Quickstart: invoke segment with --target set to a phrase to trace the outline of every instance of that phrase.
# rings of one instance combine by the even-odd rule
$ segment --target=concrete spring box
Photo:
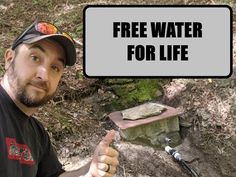
[[[110,114],[109,113],[109,118],[119,127],[121,136],[126,140],[138,143],[145,144],[157,147],[162,147],[160,146],[164,145],[164,141],[165,137],[167,137],[171,139],[171,143],[172,145],[176,145],[180,143],[179,126],[179,120],[178,116],[180,113],[177,109],[164,105],[160,105],[165,108],[165,111],[160,114],[156,116],[146,117],[148,118],[133,120],[127,120],[123,119],[122,111],[117,111]]]

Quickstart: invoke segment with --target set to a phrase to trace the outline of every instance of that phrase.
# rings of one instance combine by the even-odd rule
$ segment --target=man
[[[118,152],[109,146],[114,136],[114,131],[110,131],[104,138],[97,147],[95,151],[91,162],[79,170],[69,172],[65,172],[57,158],[50,142],[48,135],[39,121],[36,120],[32,115],[38,107],[48,102],[53,96],[56,90],[65,66],[73,66],[76,60],[76,53],[73,39],[67,34],[58,30],[58,28],[52,24],[45,22],[36,21],[26,29],[14,42],[11,49],[7,49],[4,56],[5,62],[5,68],[6,72],[1,80],[0,91],[0,177],[77,177],[81,176],[86,177],[110,177],[114,176],[118,162]]]

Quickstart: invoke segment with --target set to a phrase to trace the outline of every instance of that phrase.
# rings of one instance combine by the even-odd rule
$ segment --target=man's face
[[[53,96],[57,88],[58,84],[63,72],[64,66],[65,54],[63,48],[59,44],[52,41],[47,40],[43,40],[36,43],[28,45],[29,44],[24,44],[20,45],[15,56],[6,73],[8,78],[9,83],[16,100],[20,102],[28,107],[37,107],[42,105],[49,101]]]

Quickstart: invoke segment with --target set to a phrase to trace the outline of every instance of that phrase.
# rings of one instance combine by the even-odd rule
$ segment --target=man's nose
[[[48,73],[48,69],[46,67],[42,66],[40,66],[37,71],[37,75],[36,76],[37,78],[42,80],[43,81],[48,81],[49,74]]]

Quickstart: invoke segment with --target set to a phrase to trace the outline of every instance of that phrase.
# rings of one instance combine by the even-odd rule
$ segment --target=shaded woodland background
[[[110,112],[119,109],[126,108],[149,101],[157,101],[177,108],[183,111],[180,120],[181,132],[183,143],[179,150],[193,156],[193,157],[188,156],[190,163],[202,176],[211,177],[236,177],[236,164],[235,160],[236,154],[236,76],[235,71],[229,79],[161,79],[155,80],[154,92],[146,89],[145,85],[149,85],[154,80],[145,79],[128,80],[89,79],[83,76],[82,59],[83,54],[82,46],[77,45],[77,62],[75,66],[65,69],[63,78],[60,84],[60,88],[55,98],[45,106],[39,109],[39,112],[35,115],[45,126],[49,133],[60,158],[66,169],[75,169],[88,161],[95,146],[102,138],[106,134],[106,130],[113,128],[119,130],[114,125],[107,117]],[[0,56],[3,60],[4,51],[11,46],[12,42],[19,33],[36,18],[54,23],[70,33],[74,38],[82,42],[83,30],[83,9],[86,5],[93,4],[201,4],[226,4],[231,6],[233,10],[236,9],[236,2],[232,0],[166,0],[162,1],[154,0],[146,1],[140,0],[120,1],[110,0],[105,1],[99,0],[25,0],[20,1],[12,0],[0,0]],[[186,176],[183,172],[171,159],[169,160],[163,149],[157,149],[150,147],[145,147],[128,143],[121,140],[117,140],[117,147],[121,154],[120,165],[117,176],[143,177],[156,176]],[[125,101],[127,92],[117,92],[116,85],[124,85],[128,83],[137,83],[137,80],[141,82],[142,87],[135,87],[134,92],[143,94],[137,96],[134,100]],[[233,65],[236,61],[235,34],[236,20],[234,11],[233,30]],[[0,60],[0,77],[4,72],[4,61]],[[124,100],[117,105],[118,100]],[[122,91],[127,88],[122,86]],[[138,98],[144,98],[139,101]]]

